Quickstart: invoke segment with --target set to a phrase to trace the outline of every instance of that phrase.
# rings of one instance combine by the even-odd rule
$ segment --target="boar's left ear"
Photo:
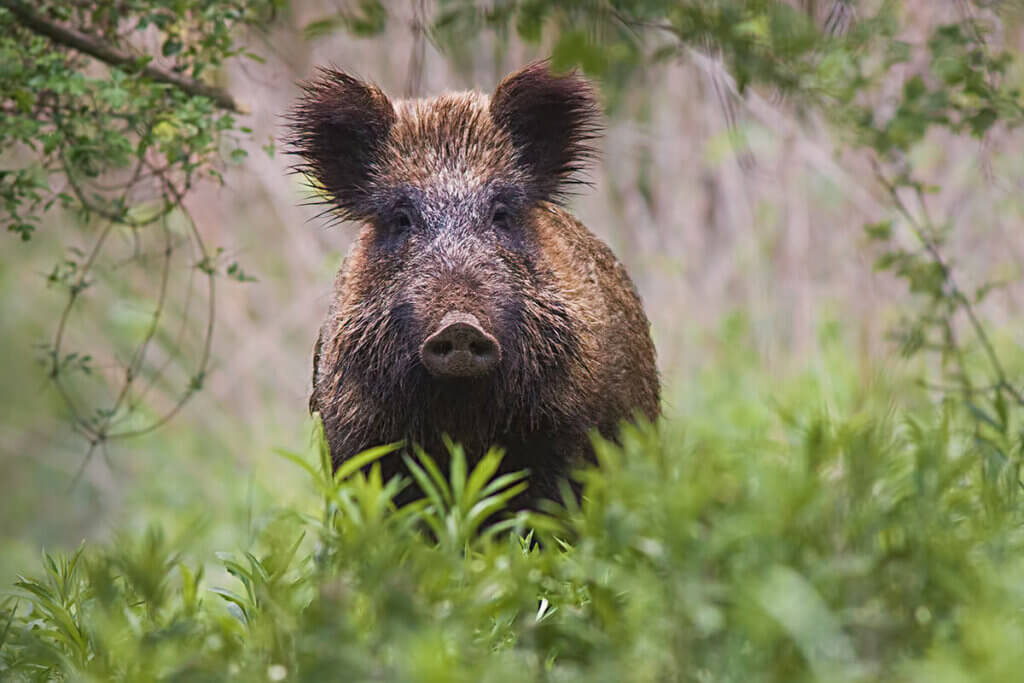
[[[290,136],[287,141],[290,153],[303,159],[294,170],[311,175],[330,196],[342,217],[350,219],[367,219],[374,213],[370,193],[383,149],[396,116],[392,103],[380,89],[342,72],[330,69],[321,69],[317,78],[302,84],[303,94],[289,115]]]
[[[530,192],[535,198],[556,201],[567,193],[569,186],[583,182],[579,176],[596,154],[592,143],[601,134],[600,110],[595,93],[589,82],[574,72],[564,75],[552,74],[545,60],[532,64],[509,76],[499,85],[491,99],[490,114],[494,122],[509,132],[518,155],[518,160],[531,180]]]

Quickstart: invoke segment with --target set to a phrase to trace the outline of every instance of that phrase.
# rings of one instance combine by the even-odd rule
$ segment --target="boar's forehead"
[[[384,186],[420,188],[425,195],[434,197],[467,198],[485,191],[496,183],[514,184],[526,181],[516,162],[516,152],[509,134],[493,122],[489,110],[489,99],[486,95],[471,92],[445,95],[436,98],[401,101],[396,104],[397,120],[390,131],[387,152],[379,169],[379,178]]]

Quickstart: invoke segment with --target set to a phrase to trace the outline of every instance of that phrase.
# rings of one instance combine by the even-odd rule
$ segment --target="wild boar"
[[[323,70],[303,87],[303,94],[290,116],[290,150],[300,158],[297,168],[316,182],[337,217],[363,225],[337,276],[332,303],[315,345],[311,410],[320,412],[335,465],[369,447],[398,440],[417,444],[445,463],[444,433],[464,447],[471,462],[494,444],[506,451],[501,471],[530,470],[530,490],[513,503],[517,508],[559,494],[559,479],[593,456],[590,432],[614,439],[621,422],[641,415],[653,421],[659,414],[659,381],[649,324],[633,282],[609,248],[561,206],[594,154],[593,143],[600,134],[600,111],[593,87],[576,73],[557,75],[542,61],[508,76],[490,97],[480,92],[445,94],[429,99],[391,100],[378,88],[337,70]],[[385,476],[405,472],[399,453],[382,460]]]

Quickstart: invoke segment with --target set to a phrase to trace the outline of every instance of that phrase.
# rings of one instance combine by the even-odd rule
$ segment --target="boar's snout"
[[[438,377],[451,378],[481,376],[493,370],[500,360],[501,352],[500,345],[495,337],[484,330],[477,318],[472,314],[460,312],[449,312],[443,318],[436,331],[425,340],[420,349],[421,360],[430,373]]]

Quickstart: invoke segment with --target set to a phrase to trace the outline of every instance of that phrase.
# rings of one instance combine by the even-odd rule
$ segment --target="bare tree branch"
[[[31,10],[25,3],[18,0],[0,0],[0,6],[9,10],[22,26],[59,44],[71,48],[112,66],[122,66],[137,70],[155,81],[170,85],[192,95],[208,97],[220,108],[239,113],[248,113],[248,109],[235,100],[232,95],[224,90],[150,63],[138,68],[140,56],[120,51],[96,38],[69,27],[63,26]]]

